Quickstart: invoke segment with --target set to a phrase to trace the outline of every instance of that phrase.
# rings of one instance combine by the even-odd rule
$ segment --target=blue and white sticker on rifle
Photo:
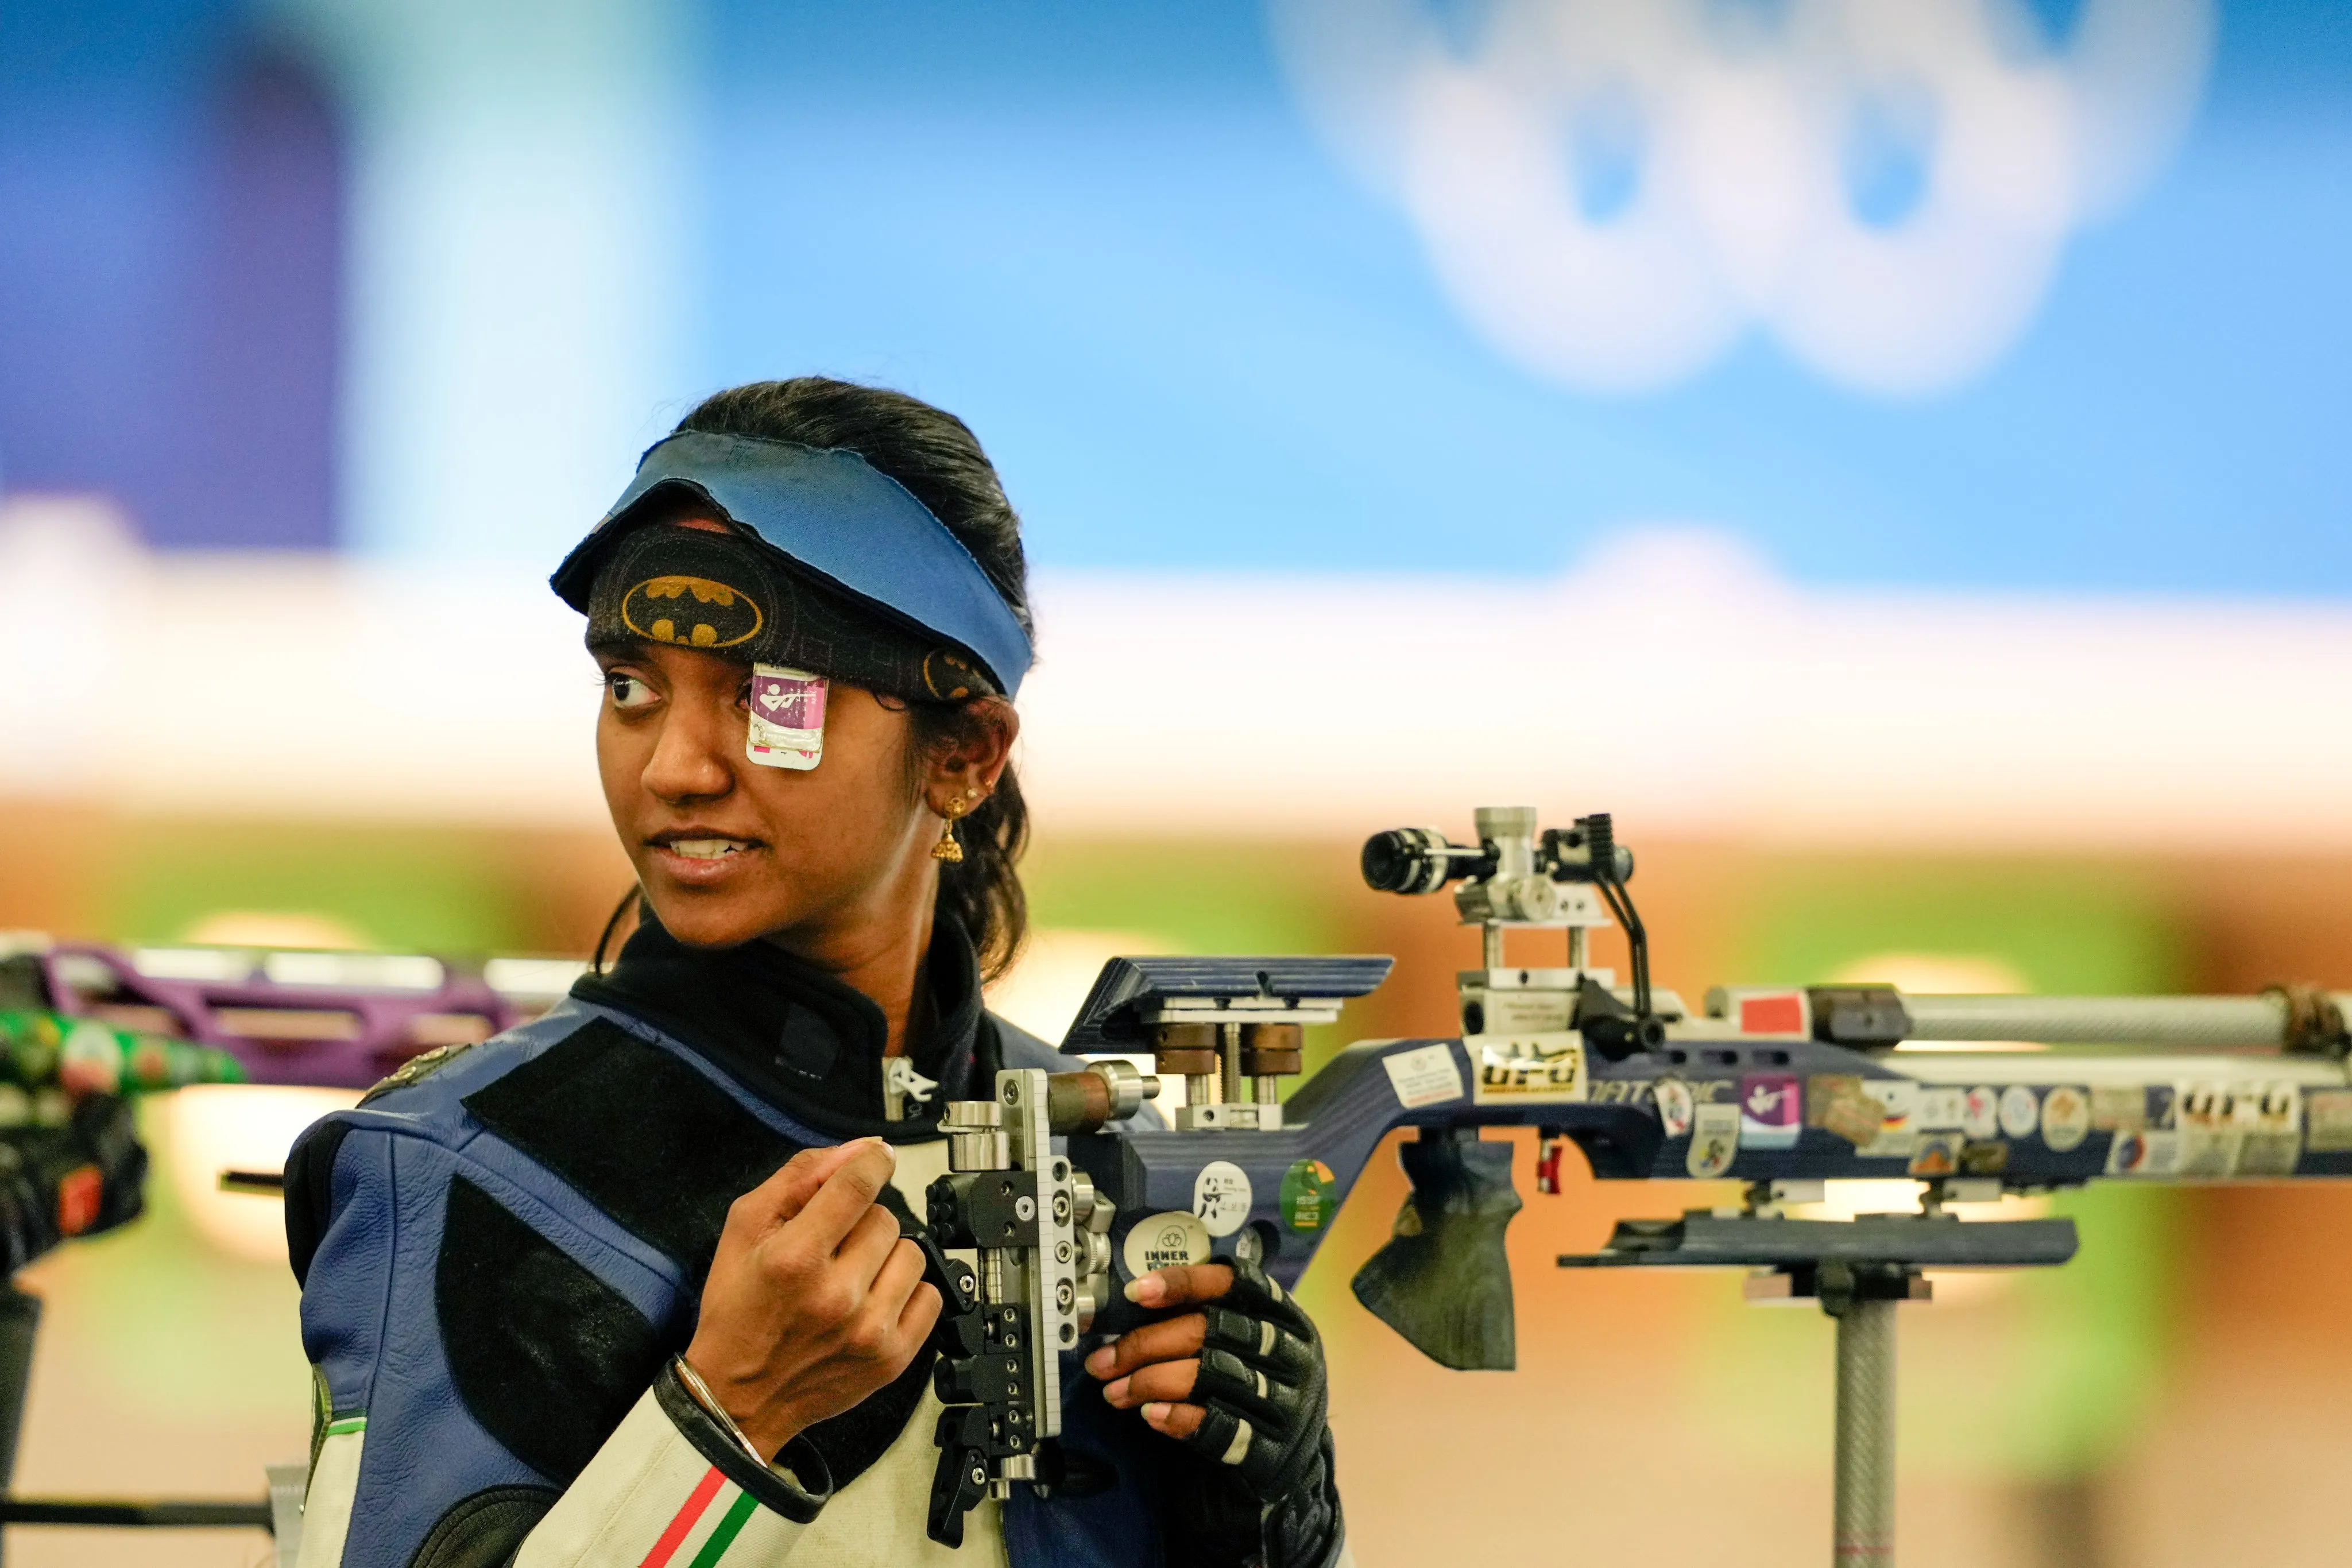
[[[1462,1075],[1450,1045],[1440,1043],[1388,1055],[1381,1060],[1402,1109],[1411,1110],[1463,1099],[1465,1091]]]

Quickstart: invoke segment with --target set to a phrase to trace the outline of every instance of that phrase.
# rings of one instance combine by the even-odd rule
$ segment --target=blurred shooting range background
[[[593,672],[542,575],[695,397],[739,380],[816,371],[900,385],[968,418],[1029,524],[1043,661],[1025,701],[1039,937],[1003,1005],[1045,1030],[1116,950],[1390,950],[1401,972],[1340,1033],[1442,1031],[1467,942],[1443,906],[1363,893],[1352,852],[1368,831],[1527,800],[1555,819],[1607,808],[1636,849],[1664,984],[1881,979],[1933,988],[2239,989],[2288,978],[2352,985],[2352,13],[2322,0],[1206,0],[1186,5],[686,0],[11,0],[0,9],[0,925],[100,937],[582,953],[625,880],[592,780]],[[2045,1278],[1957,1281],[1905,1323],[1902,1554],[1908,1564],[2334,1563],[2352,1433],[2352,1195],[2221,1188],[2081,1194],[2082,1260]],[[1713,1190],[1574,1185],[1515,1222],[1522,1370],[1465,1376],[1423,1363],[1346,1292],[1402,1190],[1381,1159],[1308,1286],[1334,1348],[1335,1416],[1358,1561],[1387,1568],[1447,1552],[1676,1563],[1814,1562],[1828,1518],[1830,1331],[1816,1314],[1743,1308],[1735,1280],[1562,1276],[1550,1258]],[[24,1490],[257,1494],[261,1466],[303,1451],[307,1385],[273,1201],[212,1191],[222,1153],[278,1149],[315,1102],[216,1089],[152,1105],[152,1217],[36,1267],[49,1308],[18,1480]],[[15,1562],[251,1563],[256,1538],[16,1531]]]

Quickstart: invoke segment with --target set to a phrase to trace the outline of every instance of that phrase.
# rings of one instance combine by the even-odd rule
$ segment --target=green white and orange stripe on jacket
[[[774,1568],[803,1561],[840,1568],[936,1563],[1001,1568],[1006,1558],[994,1502],[975,1510],[960,1552],[938,1545],[921,1532],[936,1451],[928,1439],[937,1409],[920,1410],[881,1459],[828,1500],[819,1458],[789,1448],[778,1469],[761,1471],[695,1406],[667,1370],[522,1541],[514,1568]],[[302,1568],[334,1568],[341,1562],[367,1431],[362,1416],[331,1424],[313,1466],[299,1563]],[[802,1478],[793,1460],[820,1472]]]

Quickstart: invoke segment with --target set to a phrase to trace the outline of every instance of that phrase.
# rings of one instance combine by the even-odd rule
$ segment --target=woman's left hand
[[[1153,1311],[1197,1304],[1202,1309],[1145,1324],[1089,1355],[1087,1371],[1106,1384],[1104,1397],[1116,1408],[1138,1408],[1149,1427],[1215,1461],[1231,1466],[1262,1501],[1276,1502],[1297,1484],[1323,1443],[1327,1395],[1322,1350],[1313,1324],[1290,1297],[1255,1265],[1221,1259],[1205,1264],[1174,1266],[1143,1276],[1127,1287],[1129,1300]]]

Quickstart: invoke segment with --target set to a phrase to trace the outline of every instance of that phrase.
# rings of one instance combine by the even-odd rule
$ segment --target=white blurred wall
[[[1344,835],[1404,821],[1462,828],[1474,804],[1524,800],[1557,812],[1612,809],[1644,833],[1961,847],[2343,846],[2352,836],[2336,782],[2352,766],[2340,693],[2352,686],[2352,606],[1799,590],[1717,534],[1656,528],[1628,535],[1568,578],[1507,580],[1045,574],[1035,587],[1042,661],[1024,693],[1025,775],[1042,822],[1057,833]],[[142,555],[86,502],[17,499],[0,511],[0,570],[19,612],[0,623],[0,649],[19,674],[0,690],[0,789],[149,811],[600,824],[590,734],[598,689],[575,617],[552,599],[536,568],[269,556]]]

